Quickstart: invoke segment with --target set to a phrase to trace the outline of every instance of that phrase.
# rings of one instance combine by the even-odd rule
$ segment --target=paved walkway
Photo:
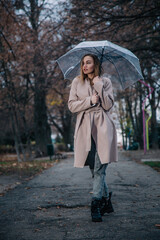
[[[160,174],[151,168],[137,163],[126,158],[120,152],[119,157],[119,162],[110,164],[107,170],[107,179],[110,189],[113,193],[112,200],[115,212],[109,215],[104,215],[102,223],[95,223],[91,222],[90,211],[90,205],[92,186],[92,179],[88,167],[81,169],[73,168],[73,158],[70,158],[62,160],[51,168],[27,182],[20,185],[6,193],[3,197],[0,197],[0,240],[108,240],[156,240],[160,239],[160,230],[155,225],[160,223]]]

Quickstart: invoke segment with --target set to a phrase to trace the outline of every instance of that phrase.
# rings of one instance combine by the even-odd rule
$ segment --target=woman
[[[74,143],[75,155],[74,166],[82,168],[85,165],[89,165],[91,170],[93,170],[93,193],[91,207],[91,211],[92,221],[97,222],[102,222],[102,215],[105,213],[113,212],[113,208],[111,202],[111,193],[108,192],[108,188],[106,182],[106,170],[108,163],[117,161],[117,146],[116,129],[109,112],[114,103],[112,87],[110,79],[104,77],[100,77],[101,68],[100,66],[100,62],[97,56],[90,54],[86,54],[81,60],[81,75],[75,78],[72,83],[68,103],[69,110],[73,113],[77,113],[77,118],[74,137]]]

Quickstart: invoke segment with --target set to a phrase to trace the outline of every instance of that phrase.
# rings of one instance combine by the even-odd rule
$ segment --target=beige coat
[[[109,112],[113,105],[114,101],[111,81],[107,78],[102,78],[102,80],[94,84],[93,89],[90,85],[89,81],[87,80],[83,83],[80,78],[81,77],[76,77],[73,81],[71,87],[68,103],[69,110],[73,113],[77,113],[77,119],[75,128],[74,141],[74,150],[75,152],[74,167],[78,167],[82,168],[86,161],[88,154],[91,149],[91,133],[96,143],[96,148],[102,164],[107,163],[114,162],[118,160],[117,151],[117,136],[115,126]],[[91,97],[96,91],[100,97],[100,103],[98,106],[94,107],[91,106]],[[92,128],[93,122],[96,127],[96,131]]]

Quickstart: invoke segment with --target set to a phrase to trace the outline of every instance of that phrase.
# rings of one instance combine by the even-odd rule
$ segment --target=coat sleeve
[[[104,81],[100,81],[95,83],[94,85],[94,89],[98,92],[98,96],[99,95],[101,100],[101,104],[104,109],[108,111],[113,107],[114,103],[113,91],[112,86],[111,80],[107,78],[105,78]]]
[[[83,111],[91,107],[91,98],[90,96],[86,97],[83,99],[79,99],[77,95],[77,88],[78,80],[80,79],[74,79],[72,83],[70,92],[69,96],[68,105],[69,110],[73,113],[75,113]]]

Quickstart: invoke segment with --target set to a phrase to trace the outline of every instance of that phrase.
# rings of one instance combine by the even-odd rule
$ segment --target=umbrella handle
[[[98,104],[94,104],[90,107],[93,107],[97,105]]]
[[[102,67],[102,65],[104,53],[105,45],[102,49],[102,51],[100,61],[100,66],[99,77],[101,75]]]
[[[92,107],[98,106],[97,105],[98,103],[96,103],[91,106]],[[97,91],[96,94],[97,95],[98,95]]]

